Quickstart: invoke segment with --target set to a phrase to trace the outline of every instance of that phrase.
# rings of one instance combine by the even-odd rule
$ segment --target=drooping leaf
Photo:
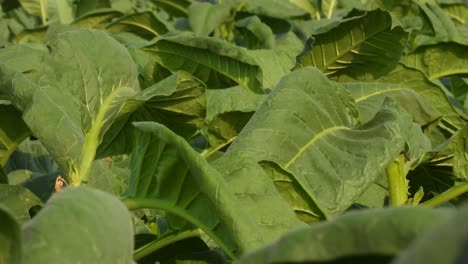
[[[79,17],[83,17],[84,15],[88,15],[96,10],[108,8],[112,7],[111,6],[110,0],[81,0],[76,2],[76,16]]]
[[[453,168],[454,176],[459,180],[464,181],[468,181],[468,125],[465,125],[454,137],[449,146],[453,149]]]
[[[218,149],[233,141],[234,139],[245,125],[253,114],[264,100],[267,95],[258,95],[237,86],[231,88],[210,90],[206,90],[207,102],[206,126],[203,132],[206,137],[211,148]]]
[[[390,97],[409,112],[412,116],[414,121],[418,123],[422,126],[428,126],[435,123],[442,117],[442,113],[435,108],[420,94],[414,90],[403,85],[405,84],[377,83],[345,83],[342,85],[349,90],[354,99],[355,99],[359,109],[361,120],[365,122],[369,121],[377,113],[386,97]]]
[[[295,230],[286,234],[280,239],[266,247],[248,254],[241,258],[240,263],[301,263],[305,262],[316,263],[387,263],[402,251],[422,234],[438,224],[444,222],[456,213],[451,210],[444,209],[412,208],[393,208],[391,209],[376,209],[351,212],[338,217],[329,222],[321,223]],[[425,263],[423,262],[407,262],[411,263]]]
[[[103,28],[107,25],[114,19],[123,16],[123,13],[110,9],[98,9],[87,13],[78,17],[72,24],[74,26],[86,28],[94,28],[99,29]],[[95,0],[90,0],[93,1]],[[82,2],[84,1],[79,1]]]
[[[391,71],[397,64],[400,58],[403,48],[402,41],[406,38],[406,34],[401,26],[392,27],[392,19],[389,13],[381,10],[376,10],[365,13],[357,12],[350,14],[348,18],[355,17],[355,18],[334,28],[327,32],[312,36],[303,52],[298,58],[298,63],[296,69],[308,66],[312,66],[316,67],[329,76],[338,76],[346,74],[358,79],[366,77],[375,79]]]
[[[23,263],[53,263],[59,260],[64,263],[80,262],[85,263],[120,263],[124,264],[133,263],[132,255],[133,251],[133,225],[131,216],[126,207],[115,197],[94,189],[84,187],[68,188],[54,195],[32,220],[23,227]],[[110,234],[113,242],[109,243]]]
[[[340,213],[355,201],[386,167],[404,148],[405,141],[413,133],[422,136],[420,129],[413,124],[411,116],[392,101],[386,100],[378,114],[370,122],[358,126],[356,105],[347,91],[338,84],[330,81],[315,68],[308,67],[292,73],[283,78],[270,96],[262,105],[228,150],[231,154],[244,152],[257,161],[272,161],[292,175],[301,187],[314,202],[321,213],[327,217]]]
[[[4,207],[0,200],[0,263],[21,263],[21,255],[22,251],[21,248],[21,231],[20,226],[11,211]]]
[[[145,39],[150,40],[160,35],[162,35],[168,32],[167,26],[150,11],[145,11],[147,12],[136,13],[125,16],[114,21],[106,26],[106,30],[114,33],[127,32],[137,35]]]
[[[15,218],[18,223],[22,224],[28,222],[31,218],[29,212],[30,208],[36,205],[42,205],[42,201],[30,191],[22,186],[12,185],[0,184],[0,204],[5,207],[7,207]]]
[[[415,68],[425,73],[428,79],[433,80],[439,79],[447,76],[459,74],[468,74],[468,60],[467,47],[456,43],[441,43],[437,45],[424,46],[417,49],[413,52],[403,58],[402,63],[409,67]]]
[[[21,118],[21,113],[17,110],[10,104],[4,104],[0,101],[0,163],[1,167],[5,165],[10,156],[16,148],[24,139],[30,135],[29,129]]]
[[[464,45],[468,45],[468,27],[465,23],[457,26],[448,14],[444,12],[442,8],[438,4],[421,1],[415,1],[427,17],[432,27],[432,34],[430,35],[421,34],[416,37],[413,44],[414,48],[421,46],[435,44],[442,42],[448,42],[452,41]]]
[[[232,0],[231,2],[235,3],[236,5],[241,6],[243,11],[253,14],[276,18],[284,19],[294,17],[298,17],[302,16],[306,14],[305,10],[301,9],[295,4],[288,0],[258,0],[254,1],[244,0]]]
[[[262,22],[259,18],[255,16],[251,16],[243,19],[236,22],[235,27],[241,32],[242,36],[240,40],[236,40],[249,49],[270,49],[274,47],[275,40],[275,36],[272,31],[270,27]]]
[[[188,12],[188,16],[191,29],[197,34],[202,35],[208,36],[218,27],[231,16],[231,8],[227,5],[213,4],[206,2],[193,2],[189,7]]]
[[[177,17],[186,17],[188,14],[188,8],[190,4],[190,0],[151,0],[157,7],[163,10],[169,14],[169,15]]]
[[[468,259],[466,253],[468,234],[468,229],[465,224],[468,213],[468,208],[465,204],[453,216],[437,224],[430,231],[423,234],[413,241],[406,250],[401,253],[391,264],[429,263],[449,263],[460,264],[465,263]],[[439,241],[443,241],[443,243],[436,243]]]
[[[172,71],[184,70],[206,83],[209,88],[225,88],[238,84],[257,93],[262,93],[262,72],[253,59],[249,56],[245,50],[227,42],[218,39],[187,34],[158,38],[154,43],[142,48],[142,50],[149,53],[161,64]]]
[[[409,68],[401,64],[400,64],[388,74],[379,78],[380,79],[375,80],[371,77],[367,79],[357,80],[351,77],[343,75],[337,80],[344,83],[351,82],[366,82],[373,83],[371,82],[388,83],[402,85],[418,93],[422,96],[435,108],[443,115],[439,126],[445,130],[453,133],[462,127],[463,127],[464,123],[463,119],[462,119],[448,99],[443,90],[442,87],[431,81],[426,78],[423,73],[418,70]]]
[[[116,121],[105,136],[98,149],[97,157],[104,157],[131,152],[131,138],[129,135],[133,129],[131,122],[138,121],[154,121],[164,124],[177,134],[185,138],[189,138],[193,136],[195,132],[203,126],[205,117],[205,85],[190,75],[184,72],[177,72],[169,77],[145,89],[139,93],[129,98],[123,108],[125,112],[132,112],[131,109],[137,109],[133,114],[125,116]]]
[[[131,198],[126,202],[131,208],[150,207],[162,209],[183,219],[184,223],[179,221],[179,228],[189,228],[192,224],[201,229],[208,235],[232,258],[247,251],[258,247],[279,236],[278,231],[283,229],[295,222],[290,221],[269,225],[263,228],[263,221],[257,222],[264,217],[261,212],[251,211],[242,204],[249,202],[250,206],[259,206],[248,199],[242,203],[236,197],[237,192],[232,192],[223,176],[195,151],[191,147],[186,141],[176,135],[166,128],[156,123],[142,122],[135,124],[140,131],[135,134],[136,145],[132,157],[132,175],[127,196]],[[250,191],[244,189],[246,181],[229,184],[244,190],[239,194],[240,198]],[[271,210],[275,208],[275,204],[271,204],[262,210]],[[258,183],[255,188],[260,188],[264,185]],[[270,195],[276,194],[269,189]],[[261,199],[261,194],[258,198],[252,197],[256,200]],[[271,202],[269,199],[263,202]],[[233,165],[232,169],[237,170]],[[249,176],[245,174],[241,177]],[[191,224],[187,227],[187,222]]]

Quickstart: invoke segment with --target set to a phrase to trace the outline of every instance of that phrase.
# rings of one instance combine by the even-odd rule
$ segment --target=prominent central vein
[[[316,142],[327,135],[332,133],[337,130],[349,130],[349,128],[348,127],[340,126],[334,126],[336,127],[331,127],[326,129],[315,135],[314,136],[310,141],[301,148],[295,156],[291,158],[291,160],[286,163],[285,167],[286,169],[300,157],[306,150]]]

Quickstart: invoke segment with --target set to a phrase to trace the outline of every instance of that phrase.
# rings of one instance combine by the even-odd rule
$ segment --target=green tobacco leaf
[[[350,82],[354,83],[357,82],[367,82],[372,83],[376,82],[381,83],[385,83],[401,85],[410,89],[418,93],[422,96],[435,108],[443,115],[442,122],[438,125],[445,130],[453,134],[454,132],[463,127],[464,122],[451,103],[444,92],[442,87],[432,82],[425,77],[423,73],[418,70],[409,68],[401,64],[399,64],[395,69],[385,76],[383,76],[376,80],[371,77],[365,80],[355,80],[354,78],[347,76],[341,76],[337,81],[345,83]]]
[[[123,16],[123,13],[110,9],[98,9],[81,16],[75,20],[72,24],[73,26],[85,28],[94,28],[99,29],[103,28],[107,25],[114,19]],[[82,2],[84,1],[80,1],[80,3]]]
[[[434,3],[424,3],[424,1],[415,1],[424,13],[432,27],[432,34],[430,35],[421,34],[416,37],[413,44],[414,48],[421,46],[435,44],[442,42],[450,42],[452,41],[464,45],[468,45],[468,27],[466,24],[456,25],[448,13],[444,12],[442,8],[438,5]]]
[[[122,111],[129,113],[133,111],[130,109],[137,109],[133,114],[125,116],[115,122],[105,136],[98,149],[98,157],[104,157],[131,152],[131,137],[129,137],[133,129],[131,122],[138,121],[155,121],[163,124],[179,135],[185,138],[189,138],[193,136],[195,132],[204,125],[206,102],[205,95],[205,86],[199,80],[184,72],[177,72],[169,77],[147,88],[128,99],[124,106]]]
[[[11,212],[17,221],[21,224],[28,222],[31,218],[29,212],[30,208],[36,205],[42,205],[42,201],[30,191],[22,186],[12,185],[0,184],[0,204],[8,208]]]
[[[406,139],[413,133],[422,136],[419,127],[413,123],[410,115],[389,99],[385,101],[379,113],[366,124],[358,125],[356,105],[348,92],[338,84],[330,81],[316,68],[308,67],[292,73],[283,78],[230,147],[227,153],[238,153],[245,152],[256,161],[272,161],[291,174],[320,210],[327,217],[340,213],[355,201],[386,167],[404,148]]]
[[[258,95],[246,90],[239,86],[236,86],[231,88],[210,90],[206,90],[207,104],[206,125],[203,132],[211,148],[215,150],[219,149],[233,141],[234,139],[245,125],[256,110],[265,99],[267,95]]]
[[[460,1],[457,3],[446,5],[442,5],[441,7],[454,21],[459,23],[461,24],[468,23],[468,7],[464,1]]]
[[[55,263],[59,258],[62,263],[120,263],[124,264],[133,263],[132,255],[133,251],[133,224],[131,216],[126,207],[115,197],[100,191],[83,187],[74,188],[72,187],[55,194],[31,221],[23,227],[23,263]],[[112,235],[112,244],[109,240],[109,235]]]
[[[466,252],[468,236],[468,229],[465,224],[468,216],[468,207],[464,204],[457,213],[450,218],[437,224],[434,228],[420,236],[411,243],[407,249],[403,252],[391,263],[394,264],[431,263],[447,263],[460,264],[465,263],[468,259]],[[437,241],[443,241],[443,243],[437,243]]]
[[[70,23],[74,19],[73,10],[73,2],[69,0],[50,0],[46,1],[38,0],[19,0],[21,6],[31,15],[40,17],[42,19],[42,23],[45,24],[50,20],[54,20],[64,24]]]
[[[120,161],[115,161],[109,158],[104,159],[95,160],[92,167],[90,171],[90,175],[88,179],[87,186],[101,190],[112,194],[115,196],[119,197],[123,192],[127,190],[130,173],[129,164],[129,158],[125,158]]]
[[[252,14],[265,16],[269,17],[285,19],[286,18],[297,17],[302,16],[306,14],[305,10],[301,9],[296,5],[292,3],[294,1],[286,0],[258,0],[254,1],[244,0],[231,0],[239,6],[243,8],[241,10]]]
[[[467,156],[468,150],[468,125],[465,125],[465,127],[458,131],[453,140],[451,141],[450,146],[453,150],[454,154],[453,159],[453,168],[454,176],[459,180],[464,181],[468,181],[468,154]]]
[[[447,76],[459,74],[468,74],[468,55],[466,46],[455,43],[441,43],[437,45],[424,46],[417,49],[408,55],[402,58],[402,63],[409,67],[415,68],[425,73],[428,79],[433,80],[442,78]]]
[[[386,97],[390,97],[409,112],[412,116],[414,121],[423,126],[428,126],[437,122],[442,117],[442,113],[435,108],[420,94],[402,84],[380,83],[344,83],[343,86],[348,89],[355,100],[358,106],[362,122],[368,122],[377,113]]]
[[[243,205],[248,199],[241,203],[228,186],[232,186],[236,189],[245,187],[246,181],[228,183],[218,171],[196,152],[192,148],[186,141],[176,135],[166,128],[156,123],[142,122],[136,124],[139,131],[134,136],[136,143],[132,158],[132,174],[126,202],[132,209],[146,207],[162,209],[201,229],[213,239],[231,258],[260,246],[275,238],[274,234],[278,235],[279,230],[294,223],[291,219],[278,225],[272,224],[264,227],[263,214],[255,210],[249,211]],[[250,206],[259,206],[254,201],[250,201]],[[270,204],[267,210],[274,209],[276,205]],[[238,167],[233,166],[227,171],[234,170]],[[259,183],[255,185],[258,189],[263,185]],[[249,198],[239,193],[240,197]],[[245,174],[241,177],[246,177],[251,174]],[[179,228],[183,227],[179,220]],[[248,192],[245,188],[242,193]],[[171,219],[173,223],[177,219]]]
[[[170,15],[176,17],[187,17],[188,13],[188,8],[190,4],[190,0],[149,0],[152,2],[159,8],[163,10],[169,14]]]
[[[262,72],[253,59],[245,50],[227,42],[215,38],[192,35],[193,34],[183,34],[179,35],[158,38],[154,43],[142,48],[142,50],[149,53],[162,65],[172,71],[184,70],[206,83],[209,88],[224,88],[233,86],[238,84],[257,93],[262,93]]]
[[[406,38],[406,34],[401,26],[392,27],[392,19],[389,13],[381,10],[375,10],[363,14],[362,12],[353,12],[348,18],[355,16],[355,18],[344,23],[324,33],[312,36],[313,40],[311,39],[303,52],[298,58],[298,63],[296,69],[308,66],[312,66],[316,67],[329,76],[346,74],[358,79],[366,77],[377,78],[391,71],[397,64],[400,58],[403,48],[402,41]]]
[[[21,117],[21,113],[17,110],[10,104],[4,104],[0,100],[0,113],[1,111],[0,120],[0,166],[4,166],[8,160],[10,156],[21,142],[30,135],[29,129],[22,119]]]
[[[302,43],[291,31],[284,36],[276,41],[274,49],[267,49],[247,50],[248,54],[252,56],[261,69],[263,74],[263,87],[267,89],[272,89],[279,81],[283,77],[290,72],[296,63],[296,57],[304,47]]]
[[[96,10],[108,8],[112,7],[111,6],[110,0],[81,0],[77,2],[76,3],[76,16],[78,17],[82,17],[89,14],[94,12]]]
[[[376,209],[351,212],[338,217],[329,222],[321,223],[295,230],[286,234],[282,238],[266,247],[248,254],[241,258],[240,263],[373,263],[386,263],[405,249],[414,240],[422,234],[438,224],[443,222],[454,215],[454,211],[445,209],[411,208]],[[433,262],[434,263],[453,263],[451,262]],[[409,263],[427,263],[414,261]],[[426,260],[432,262],[432,258]]]
[[[16,220],[13,214],[6,208],[2,205],[0,200],[0,263],[21,263],[21,252],[22,254],[21,245],[21,229],[19,224]]]
[[[210,34],[225,21],[231,17],[231,8],[227,5],[217,4],[213,4],[206,2],[193,2],[190,6],[188,10],[188,14],[189,22],[192,31],[198,34],[207,36]]]
[[[104,28],[108,31],[117,33],[124,32],[129,32],[133,34],[137,35],[145,39],[150,40],[160,35],[162,35],[168,32],[166,25],[151,12],[147,10],[146,12],[136,13],[125,16],[114,21]]]
[[[78,30],[60,33],[57,38],[50,46],[51,52],[18,54],[14,48],[3,50],[3,52],[25,58],[36,60],[38,55],[41,63],[33,64],[33,74],[26,73],[13,75],[11,82],[8,88],[11,95],[10,101],[23,112],[23,119],[34,134],[48,150],[58,163],[63,171],[70,176],[73,185],[78,185],[86,178],[97,148],[105,133],[117,117],[122,114],[121,109],[127,99],[138,92],[137,72],[132,59],[126,49],[104,32],[92,30]],[[4,65],[1,70],[7,72],[9,65]]]
[[[270,49],[274,47],[275,41],[275,36],[272,31],[270,27],[262,22],[257,16],[251,16],[238,21],[237,21],[235,25],[242,35],[242,40],[240,40],[243,45],[249,49]]]

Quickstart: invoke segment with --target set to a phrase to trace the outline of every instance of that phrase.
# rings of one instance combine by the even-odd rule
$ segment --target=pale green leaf
[[[21,224],[28,222],[31,218],[29,212],[32,207],[38,205],[42,205],[42,201],[29,190],[22,186],[12,185],[0,184],[0,204],[5,207],[9,209],[17,221]]]
[[[131,216],[126,207],[115,197],[101,191],[83,187],[73,188],[72,186],[54,195],[32,220],[23,227],[23,263],[50,264],[58,260],[62,263],[103,263],[128,264],[133,263],[133,224]],[[108,239],[111,238],[112,244]]]
[[[409,114],[390,100],[386,100],[378,114],[366,124],[358,125],[358,114],[354,101],[345,89],[338,84],[330,81],[315,68],[308,67],[292,73],[283,78],[230,147],[227,152],[232,154],[244,152],[257,161],[272,161],[294,176],[296,180],[326,217],[338,214],[344,210],[359,197],[384,169],[404,148],[406,139],[413,133],[421,135],[420,129],[415,127]],[[364,143],[367,148],[361,148]]]
[[[202,35],[208,36],[218,27],[225,21],[231,17],[231,8],[227,5],[217,4],[213,4],[205,2],[193,2],[189,7],[188,12],[188,16],[191,29],[197,34]]]
[[[19,224],[16,220],[11,211],[6,208],[2,205],[0,200],[0,263],[21,263],[21,256],[22,252],[21,247],[21,229]]]

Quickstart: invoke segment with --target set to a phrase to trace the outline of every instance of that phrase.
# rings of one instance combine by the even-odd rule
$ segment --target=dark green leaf
[[[22,252],[21,245],[21,230],[19,224],[11,212],[0,203],[0,263],[21,263],[21,256]]]
[[[22,186],[12,185],[0,184],[0,204],[8,208],[11,212],[17,221],[22,224],[28,222],[31,218],[29,212],[30,208],[36,205],[42,205],[41,200],[30,191]]]

